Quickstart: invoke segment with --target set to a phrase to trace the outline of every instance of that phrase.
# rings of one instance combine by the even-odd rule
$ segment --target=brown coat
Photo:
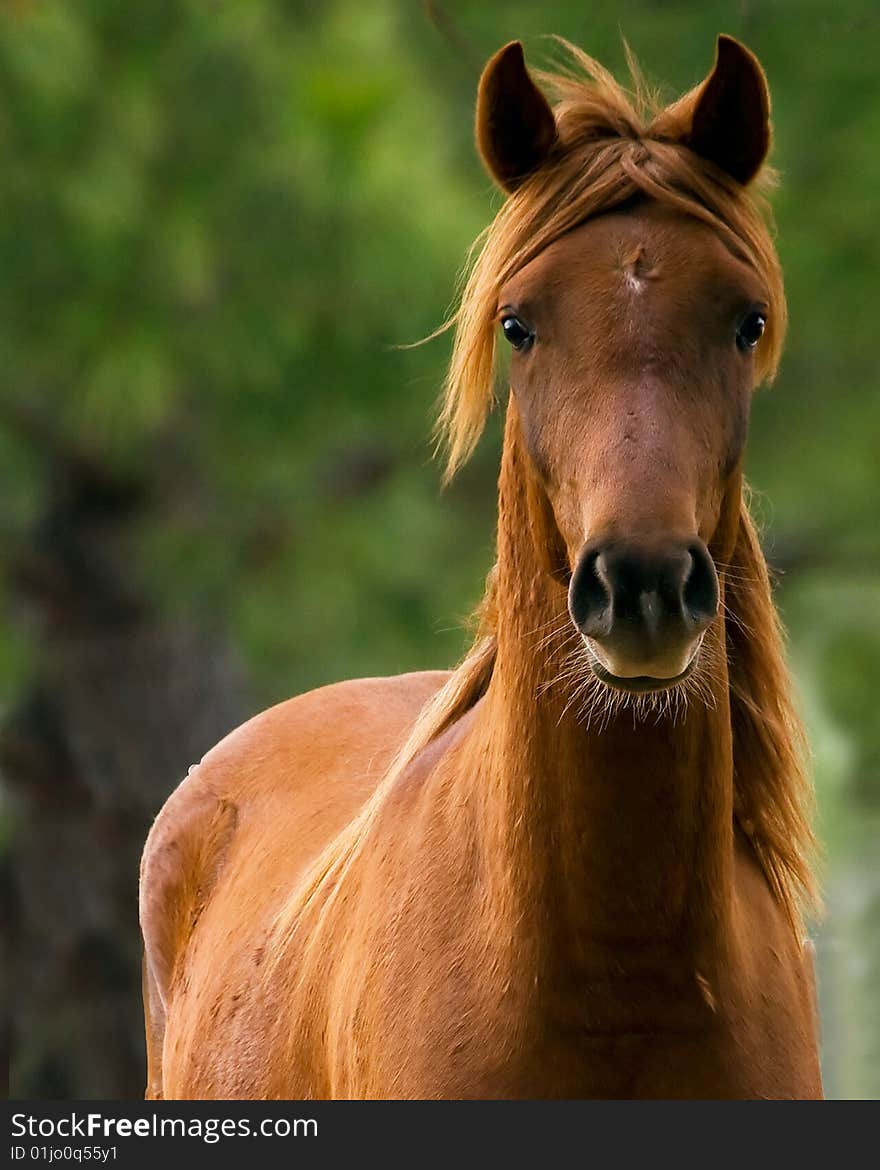
[[[821,1097],[811,954],[804,949],[798,905],[810,892],[805,779],[767,571],[743,498],[741,467],[751,390],[775,365],[785,321],[781,282],[770,239],[745,186],[761,166],[769,141],[766,86],[755,59],[725,38],[705,85],[646,124],[594,62],[598,85],[564,80],[555,114],[527,75],[518,45],[496,55],[481,81],[477,136],[490,169],[512,195],[492,229],[464,296],[444,416],[455,462],[474,445],[491,389],[497,319],[515,346],[499,496],[498,550],[475,647],[456,671],[340,683],[264,712],[218,745],[170,797],[147,842],[141,876],[150,1097]],[[621,550],[649,576],[659,563],[685,565],[661,613],[655,590],[640,594],[643,617],[621,616],[633,585],[603,570]],[[605,617],[582,621],[582,590]],[[691,595],[697,566],[703,575],[698,606]]]

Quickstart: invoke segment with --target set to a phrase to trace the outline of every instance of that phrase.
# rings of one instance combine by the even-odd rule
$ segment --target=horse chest
[[[471,1044],[457,1044],[444,1051],[438,1046],[420,1053],[417,1045],[409,1045],[387,1081],[376,1080],[363,1095],[417,1098],[596,1099],[797,1099],[822,1097],[818,1073],[800,1059],[800,1054],[779,1046],[769,1051],[745,1042],[731,1022],[723,1020],[708,1029],[682,1033],[625,1031],[613,1033],[553,1029],[511,1045],[505,1035],[482,1032]]]
[[[717,999],[694,976],[689,963],[669,971],[645,973],[629,981],[578,983],[536,989],[532,980],[504,979],[504,994],[482,997],[472,984],[468,995],[460,980],[406,1007],[395,1025],[386,1017],[383,1041],[374,1041],[374,1051],[380,1054],[364,1082],[349,1085],[343,1095],[416,1098],[641,1099],[820,1098],[821,1083],[809,1033],[800,1017],[783,1011],[774,995],[760,997],[756,1006],[735,986],[716,989]]]

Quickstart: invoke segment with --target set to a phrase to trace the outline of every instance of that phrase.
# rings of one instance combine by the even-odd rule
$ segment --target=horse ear
[[[544,161],[556,139],[556,125],[552,109],[529,75],[526,67],[521,43],[515,40],[504,47],[489,60],[479,81],[476,114],[476,139],[479,151],[489,173],[504,190],[511,192]]]
[[[717,165],[738,182],[745,185],[755,177],[766,157],[770,143],[769,108],[769,91],[764,73],[756,57],[735,39],[723,35],[718,37],[716,61],[711,73],[697,92],[691,127],[683,139],[684,144],[701,156]]]

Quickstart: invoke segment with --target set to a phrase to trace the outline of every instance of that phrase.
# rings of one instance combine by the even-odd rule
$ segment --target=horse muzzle
[[[606,684],[630,691],[660,690],[681,683],[694,669],[706,629],[717,616],[719,604],[718,577],[706,545],[696,538],[687,542],[648,546],[616,540],[593,542],[584,547],[569,586],[568,605],[570,616],[585,641],[594,673]]]

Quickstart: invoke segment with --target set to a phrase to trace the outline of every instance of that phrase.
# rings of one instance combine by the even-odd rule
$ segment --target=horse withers
[[[759,190],[769,143],[769,100],[763,72],[749,50],[723,36],[708,79],[667,109],[626,93],[601,66],[570,45],[571,68],[535,83],[515,42],[488,62],[477,95],[477,143],[488,169],[507,194],[464,289],[441,422],[454,471],[475,446],[490,404],[499,346],[510,349],[509,396],[499,487],[498,543],[474,646],[455,671],[345,682],[298,697],[257,716],[214,748],[171,796],[154,825],[143,856],[141,894],[150,1097],[301,1098],[621,1097],[810,1098],[821,1097],[813,968],[800,917],[811,901],[809,794],[765,562],[746,506],[742,465],[752,391],[776,370],[786,322],[782,280]]]

